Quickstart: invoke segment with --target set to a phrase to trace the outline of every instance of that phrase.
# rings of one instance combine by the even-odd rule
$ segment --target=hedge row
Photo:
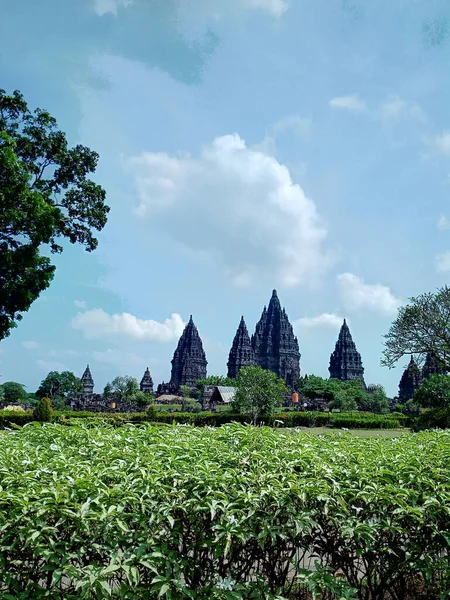
[[[287,413],[279,413],[271,417],[261,418],[258,424],[279,427],[326,427],[356,429],[396,429],[407,424],[407,418],[401,418],[388,415],[378,415],[370,413],[332,413],[310,412],[289,412]],[[204,412],[198,413],[165,413],[159,412],[152,415],[145,413],[101,413],[77,411],[63,413],[55,411],[53,420],[62,424],[75,423],[81,419],[88,419],[101,420],[115,424],[153,422],[191,424],[197,426],[220,426],[231,422],[248,423],[248,416],[223,412],[219,413]],[[22,426],[33,420],[32,413],[21,413],[14,411],[0,411],[0,428],[9,427],[14,424]]]
[[[40,600],[110,599],[215,600],[265,599],[368,600],[444,599],[449,596],[450,432],[425,432],[394,439],[361,439],[350,436],[311,436],[233,424],[220,428],[140,425],[77,427],[33,423],[0,436],[0,597],[5,599]]]
[[[412,420],[412,426],[415,431],[421,431],[429,429],[446,429],[450,428],[450,408],[440,408],[438,409],[429,409],[422,412]]]

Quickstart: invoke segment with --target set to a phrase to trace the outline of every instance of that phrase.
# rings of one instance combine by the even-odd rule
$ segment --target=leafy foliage
[[[424,380],[414,394],[414,402],[425,408],[445,408],[450,407],[450,376],[437,374],[432,374]]]
[[[25,389],[25,385],[15,382],[10,381],[3,383],[0,387],[3,394],[3,401],[10,403],[26,403],[28,400],[28,394]]]
[[[45,397],[40,400],[36,406],[33,411],[33,416],[34,420],[42,422],[48,422],[52,421],[53,411],[50,398]]]
[[[182,410],[185,412],[192,412],[197,413],[201,411],[202,407],[201,403],[191,398],[183,398]]]
[[[380,385],[373,384],[368,387],[368,392],[363,400],[360,404],[360,408],[362,408],[367,411],[380,414],[389,412],[389,401],[386,395],[384,388]]]
[[[66,239],[73,243],[80,243],[89,251],[96,249],[97,241],[91,230],[101,230],[106,223],[109,208],[105,203],[105,191],[87,177],[95,171],[99,155],[84,146],[80,145],[70,148],[63,132],[57,129],[56,120],[46,111],[38,109],[31,113],[20,91],[15,91],[12,96],[0,89],[0,261],[2,268],[0,275],[0,339],[6,337],[43,290],[48,287],[54,275],[55,268],[49,257],[42,253],[42,246],[48,246],[52,252],[61,252],[63,248],[59,239]]]
[[[3,505],[0,514],[0,586],[4,597],[65,599],[148,598],[219,600],[309,598],[324,599],[440,598],[450,587],[450,569],[448,563],[448,513],[450,506],[447,463],[450,452],[450,432],[425,432],[394,439],[358,439],[347,435],[309,436],[233,424],[217,429],[174,426],[125,425],[119,429],[87,423],[84,427],[34,426],[0,436]]]
[[[104,391],[104,396],[107,398],[111,396],[114,396],[123,401],[134,401],[137,397],[142,399],[139,385],[136,379],[130,376],[124,376],[122,377],[118,376],[111,382],[106,384]]]
[[[232,409],[238,413],[249,415],[252,422],[256,422],[260,416],[261,417],[272,415],[276,407],[282,404],[284,394],[289,392],[284,382],[276,374],[269,370],[265,370],[258,366],[251,366],[241,368],[238,375],[236,393],[231,403]]]
[[[196,381],[196,387],[200,390],[202,390],[204,386],[222,386],[235,387],[237,383],[235,379],[230,378],[223,376],[213,375],[206,378],[200,379]]]
[[[427,293],[409,299],[409,304],[400,308],[396,319],[385,336],[385,346],[383,353],[382,365],[392,368],[400,358],[406,355],[416,355],[423,358],[428,352],[434,356],[446,371],[450,371],[450,290],[449,286],[444,286],[435,293]]]
[[[67,371],[59,372],[51,370],[41,383],[35,394],[40,398],[47,397],[54,401],[63,400],[57,404],[63,405],[65,400],[76,397],[83,392],[83,385],[80,379],[74,375],[74,373]]]

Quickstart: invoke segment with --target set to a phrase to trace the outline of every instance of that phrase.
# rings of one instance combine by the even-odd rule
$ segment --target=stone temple
[[[434,354],[430,353],[427,353],[424,365],[422,371],[422,379],[426,379],[433,374],[438,374],[442,375],[446,373],[445,369]]]
[[[227,365],[228,369],[228,373],[227,374],[229,378],[236,378],[239,372],[240,368],[247,366],[251,366],[256,364],[254,351],[251,344],[251,340],[243,316],[241,320],[232,344]]]
[[[89,365],[88,364],[81,378],[81,381],[83,385],[83,395],[87,396],[93,394],[94,386],[94,382],[90,369]]]
[[[358,379],[364,383],[364,368],[362,364],[361,356],[357,350],[349,329],[345,319],[344,320],[334,350],[330,357],[329,372],[331,378],[347,381]]]
[[[412,398],[416,390],[420,385],[422,381],[422,374],[418,366],[415,361],[412,355],[408,366],[404,371],[400,380],[398,397],[400,402],[403,403]]]
[[[293,329],[285,310],[282,306],[274,289],[268,307],[264,307],[262,314],[251,340],[256,363],[263,368],[275,372],[280,378],[284,379],[289,388],[294,389],[300,376],[300,352],[297,337],[293,334]]]
[[[201,339],[191,316],[181,336],[171,362],[172,366],[170,385],[171,390],[179,390],[180,385],[185,385],[194,387],[198,379],[206,378],[207,374],[207,362]]]
[[[153,394],[153,380],[150,373],[148,366],[146,370],[147,371],[145,371],[140,383],[140,390],[145,393]]]

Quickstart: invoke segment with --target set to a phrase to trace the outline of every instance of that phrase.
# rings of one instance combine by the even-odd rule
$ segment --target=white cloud
[[[63,364],[59,362],[55,361],[47,361],[39,359],[37,361],[36,359],[36,364],[44,371],[62,371],[67,370],[66,366]]]
[[[48,356],[55,357],[79,357],[83,355],[83,352],[78,351],[70,349],[53,349],[48,352]]]
[[[422,108],[416,103],[407,101],[397,96],[392,96],[380,105],[380,115],[383,120],[402,119],[411,119],[421,121],[426,121],[426,115]]]
[[[128,352],[123,352],[118,349],[108,349],[105,351],[95,351],[91,354],[94,360],[102,364],[111,365],[122,368],[126,373],[127,367],[131,364],[139,364],[143,365],[146,361],[136,354]]]
[[[450,155],[450,132],[446,131],[433,137],[432,144],[435,149],[441,153],[446,155]]]
[[[309,317],[297,319],[294,323],[294,326],[302,328],[309,328],[324,327],[336,329],[340,329],[342,325],[343,321],[343,317],[340,316],[333,313],[323,313],[313,317]]]
[[[77,314],[72,321],[72,327],[81,330],[87,339],[97,339],[126,338],[140,340],[153,340],[161,342],[168,342],[178,339],[183,331],[185,325],[180,315],[174,312],[170,317],[161,323],[154,320],[148,320],[140,319],[128,313],[110,315],[103,310],[99,308]]]
[[[25,341],[21,343],[23,347],[28,350],[33,350],[38,348],[39,346],[39,344],[37,342],[33,341]]]
[[[396,313],[401,304],[400,300],[393,295],[389,287],[379,284],[365,284],[362,279],[355,275],[350,273],[344,273],[337,276],[337,281],[342,301],[346,309],[354,311],[364,310],[365,309],[387,315],[392,315]]]
[[[293,182],[288,168],[264,152],[249,148],[239,134],[221,136],[204,148],[199,158],[188,156],[173,156],[163,153],[144,153],[127,161],[128,169],[134,174],[139,195],[139,204],[135,212],[140,219],[148,219],[155,229],[166,234],[193,251],[209,255],[237,285],[249,285],[264,278],[280,285],[293,286],[310,281],[322,274],[333,263],[330,254],[324,251],[323,246],[327,231],[317,212],[314,202],[306,196],[302,188]]]
[[[199,12],[205,14],[217,20],[221,19],[229,15],[247,10],[259,10],[264,11],[277,18],[282,16],[290,6],[288,0],[176,0],[176,4],[178,9],[182,14],[190,11],[195,13]],[[100,16],[111,13],[117,16],[118,8],[132,5],[134,0],[94,0],[94,10]]]
[[[82,300],[74,300],[74,306],[81,309],[85,309],[87,306],[86,302]]]
[[[347,110],[353,112],[364,112],[368,110],[367,106],[365,102],[359,98],[358,94],[349,95],[332,98],[329,102],[329,106],[333,108]]]
[[[450,252],[449,252],[438,255],[436,258],[436,270],[439,272],[446,272],[450,271]]]
[[[313,121],[311,117],[301,117],[298,115],[289,115],[282,118],[276,122],[270,127],[275,134],[289,134],[302,139],[310,137],[312,131]]]
[[[441,215],[437,223],[437,228],[442,231],[445,230],[449,230],[450,228],[450,220],[446,217],[447,216]]]
[[[94,0],[94,9],[96,13],[100,16],[111,13],[117,16],[118,9],[122,7],[126,7],[132,4],[132,0]]]

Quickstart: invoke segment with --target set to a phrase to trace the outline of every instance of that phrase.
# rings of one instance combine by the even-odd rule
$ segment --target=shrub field
[[[152,598],[222,600],[302,598],[379,600],[389,598],[393,600],[447,598],[450,593],[450,432],[425,432],[394,439],[360,439],[339,433],[318,437],[235,424],[216,428],[175,425],[99,426],[88,420],[76,427],[34,423],[0,434],[0,597],[6,599]]]

